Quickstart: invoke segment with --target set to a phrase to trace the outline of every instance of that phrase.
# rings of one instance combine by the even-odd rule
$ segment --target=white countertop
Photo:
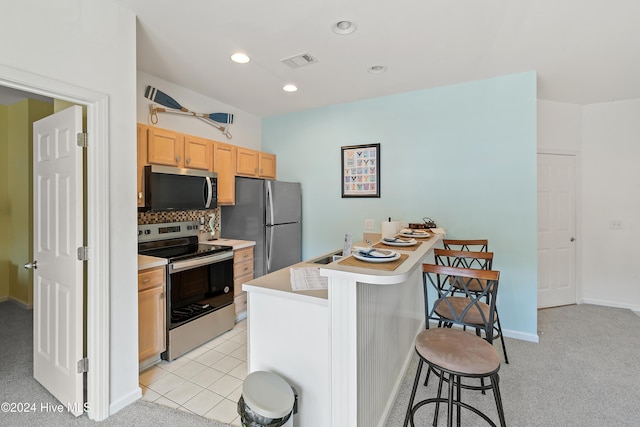
[[[160,266],[163,266],[167,264],[167,259],[163,258],[155,257],[144,255],[138,255],[138,271],[142,270]]]
[[[201,241],[198,243],[206,244],[227,246],[231,246],[235,250],[241,249],[253,246],[255,246],[255,241],[238,240],[234,239],[219,238],[214,240],[207,240]]]
[[[326,300],[328,296],[328,290],[317,290],[295,291],[291,288],[289,267],[319,267],[320,275],[326,277],[351,280],[357,282],[375,285],[392,285],[405,282],[414,271],[423,261],[425,257],[442,238],[442,234],[437,234],[425,241],[414,251],[402,250],[402,246],[393,249],[400,253],[408,255],[407,259],[393,271],[388,271],[377,269],[341,265],[339,260],[325,265],[304,261],[291,266],[252,280],[241,286],[243,290],[249,292],[277,293],[284,297],[320,303],[309,299],[321,299]],[[367,246],[363,242],[354,244],[354,246]],[[312,259],[322,258],[321,255]],[[337,252],[331,251],[327,255]]]
[[[200,241],[199,243],[215,245],[231,246],[235,250],[241,249],[253,246],[255,246],[255,242],[251,241],[227,239],[220,239],[205,241]],[[143,255],[138,255],[138,271],[142,270],[165,265],[168,263],[167,259]]]
[[[323,305],[327,305],[328,293],[328,289],[317,290],[293,291],[291,285],[290,278],[290,266],[276,271],[252,280],[242,285],[242,290],[249,292],[278,293],[288,298],[306,301]],[[314,267],[318,268],[319,264],[304,262],[299,262],[291,267]]]

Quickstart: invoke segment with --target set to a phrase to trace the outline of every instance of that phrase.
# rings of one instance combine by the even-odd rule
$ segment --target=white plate
[[[394,261],[400,258],[402,256],[396,252],[395,251],[393,256],[389,257],[369,257],[360,255],[359,252],[354,252],[352,255],[357,259],[367,262],[377,263],[381,263]]]
[[[427,232],[423,233],[407,233],[403,232],[399,234],[404,237],[421,238],[427,238],[431,236],[431,234]]]
[[[412,246],[417,244],[417,241],[413,238],[407,241],[398,241],[392,242],[388,241],[383,238],[380,242],[386,245],[403,247],[401,246]]]

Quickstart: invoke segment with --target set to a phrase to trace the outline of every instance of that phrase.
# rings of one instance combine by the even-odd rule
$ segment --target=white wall
[[[640,310],[640,274],[636,252],[640,234],[640,106],[640,99],[588,105],[583,108],[582,145],[582,226],[583,231],[582,290],[584,302]],[[622,220],[623,229],[610,229],[610,220]]]
[[[640,159],[640,100],[631,100],[594,104],[585,106],[538,100],[538,152],[572,154],[577,156],[578,173],[577,204],[577,272],[578,302],[640,310],[640,278],[633,255],[635,239],[639,237],[640,203],[640,173],[637,164]],[[612,219],[622,220],[624,228],[620,230],[611,229],[609,224]]]
[[[136,39],[135,16],[107,1],[59,0],[53,2],[44,0],[0,0],[0,65],[104,94],[109,97],[109,194],[103,195],[109,199],[110,241],[110,315],[111,319],[109,343],[111,348],[109,389],[112,410],[116,410],[137,399],[140,393],[138,385],[137,330],[131,326],[137,324],[137,256],[136,233],[137,229],[136,206],[136,130],[135,126],[136,86]]]
[[[158,113],[158,122],[155,126],[236,145],[259,150],[261,146],[261,118],[179,86],[147,73],[138,70],[137,77],[136,93],[137,99],[137,122],[152,125],[150,121],[150,106],[154,102],[144,97],[146,87],[150,85],[161,91],[174,99],[182,106],[192,111],[208,114],[219,112],[234,114],[234,123],[228,128],[233,138],[228,139],[217,129],[204,121],[194,117],[167,113]]]
[[[551,153],[560,153],[564,154],[573,153],[578,153],[580,149],[581,143],[582,105],[563,103],[551,101],[538,100],[537,105],[537,119],[538,117],[537,130],[538,140],[537,142],[538,152]]]

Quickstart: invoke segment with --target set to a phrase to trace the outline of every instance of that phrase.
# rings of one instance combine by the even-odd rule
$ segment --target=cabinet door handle
[[[176,156],[176,162],[180,162],[181,157],[180,156]]]
[[[186,160],[187,165],[188,164],[190,164],[190,160],[192,159],[188,158]]]

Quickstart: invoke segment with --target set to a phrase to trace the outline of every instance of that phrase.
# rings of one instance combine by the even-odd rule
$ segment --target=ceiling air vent
[[[292,68],[300,68],[300,67],[316,63],[319,61],[308,53],[304,53],[298,55],[281,60],[285,64]]]

